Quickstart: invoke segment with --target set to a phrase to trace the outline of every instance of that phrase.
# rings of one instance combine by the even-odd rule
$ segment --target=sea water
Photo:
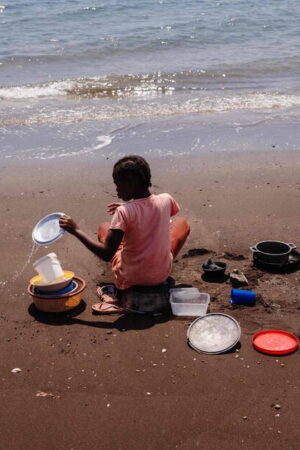
[[[101,155],[106,158],[119,155],[124,151],[124,142],[131,149],[159,156],[206,151],[238,149],[270,149],[275,147],[290,150],[299,150],[300,94],[300,5],[298,0],[222,0],[93,0],[89,1],[69,0],[3,0],[0,9],[0,159],[51,159]]]

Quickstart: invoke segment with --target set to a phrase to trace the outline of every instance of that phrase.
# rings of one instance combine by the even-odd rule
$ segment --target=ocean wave
[[[16,100],[31,99],[35,99],[43,97],[55,97],[66,96],[69,89],[72,89],[73,83],[70,79],[65,81],[59,81],[41,84],[6,87],[0,88],[0,99],[5,100]]]
[[[229,91],[234,91],[252,89],[254,85],[258,86],[258,79],[261,75],[261,85],[264,86],[263,79],[265,73],[262,71],[260,75],[258,70],[253,76],[248,66],[244,68],[239,68],[227,67],[210,70],[204,70],[204,69],[166,73],[159,72],[146,74],[139,74],[115,75],[100,77],[79,78],[54,81],[44,83],[13,86],[4,86],[0,87],[0,99],[5,100],[15,100],[62,97],[71,98],[107,98],[152,97],[171,94],[175,92],[216,91],[221,89]]]
[[[280,115],[292,108],[297,111],[300,106],[300,94],[282,94],[266,92],[254,92],[240,95],[206,95],[197,96],[175,95],[167,99],[138,100],[132,99],[115,102],[106,101],[95,103],[88,100],[84,102],[72,102],[66,108],[66,101],[61,104],[51,104],[46,107],[29,109],[27,108],[16,111],[13,107],[9,115],[0,113],[0,126],[47,124],[54,124],[109,120],[142,117],[147,118],[151,117],[213,113],[227,113],[239,111],[258,112],[273,112],[277,111]]]
[[[92,98],[137,96],[157,94],[164,94],[173,90],[172,83],[175,83],[171,78],[165,77],[161,77],[159,73],[154,75],[135,75],[115,76],[99,78],[98,77],[88,78],[70,79],[40,84],[25,85],[21,86],[5,87],[0,87],[0,98],[3,100],[19,100],[32,98],[53,97],[58,97],[62,96],[71,97]]]

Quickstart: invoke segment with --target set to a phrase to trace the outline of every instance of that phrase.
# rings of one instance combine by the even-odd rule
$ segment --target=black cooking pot
[[[284,264],[288,263],[290,254],[292,250],[296,248],[296,245],[292,243],[286,243],[278,241],[263,241],[258,243],[254,246],[249,249],[253,252],[253,257],[258,261],[266,263],[280,264]]]
[[[210,264],[203,264],[202,267],[204,274],[205,279],[208,281],[216,281],[220,280],[224,278],[226,267],[227,269],[227,264],[223,262],[217,261],[218,262],[213,262],[213,269]]]

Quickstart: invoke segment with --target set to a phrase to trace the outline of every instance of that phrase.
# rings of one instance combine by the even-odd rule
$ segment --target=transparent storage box
[[[172,310],[173,315],[180,316],[197,316],[197,317],[206,315],[209,302],[210,302],[210,298],[209,294],[200,292],[195,288],[175,288],[170,290],[170,302]]]

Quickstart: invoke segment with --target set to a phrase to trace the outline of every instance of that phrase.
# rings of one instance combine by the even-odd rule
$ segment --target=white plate
[[[187,337],[191,347],[200,352],[214,354],[223,353],[234,347],[239,341],[241,334],[241,330],[237,321],[230,316],[219,313],[212,313],[197,319],[191,324],[187,332]]]
[[[32,238],[35,243],[39,245],[47,245],[53,243],[63,235],[65,230],[59,226],[59,219],[65,214],[61,212],[56,212],[46,216],[39,221],[35,226],[32,233]]]

